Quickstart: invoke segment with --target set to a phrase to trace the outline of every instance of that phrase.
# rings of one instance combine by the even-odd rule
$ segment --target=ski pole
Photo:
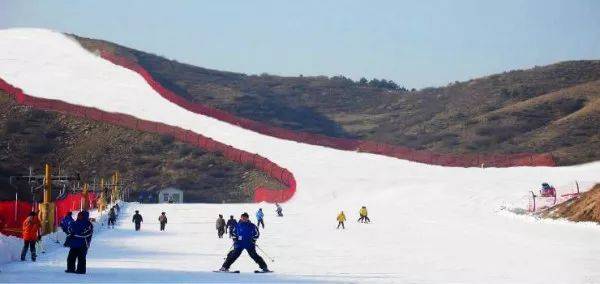
[[[234,248],[234,244],[232,244],[228,251],[227,255],[228,255],[230,251]],[[225,260],[227,257],[222,258]]]
[[[274,262],[274,259],[269,256],[262,248],[257,245],[256,246],[268,259],[272,262]]]

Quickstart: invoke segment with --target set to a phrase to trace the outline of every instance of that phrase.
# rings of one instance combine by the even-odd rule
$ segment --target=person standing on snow
[[[264,221],[264,214],[261,207],[259,209],[256,214],[257,222],[257,227],[261,225],[262,225],[263,230],[265,226]]]
[[[41,227],[41,223],[35,211],[32,211],[23,223],[22,228],[22,236],[24,244],[21,253],[21,261],[25,261],[27,250],[29,247],[31,254],[31,259],[34,263],[36,260],[36,250],[35,245],[38,240],[39,236],[40,236],[39,231]]]
[[[69,235],[68,230],[70,226],[74,221],[72,217],[72,212],[68,211],[60,222],[60,226],[62,230],[66,235],[65,243],[63,244],[66,248],[69,237]]]
[[[336,229],[339,229],[340,226],[342,226],[342,229],[345,229],[344,222],[346,221],[346,217],[343,211],[342,211],[338,214],[337,218],[338,224]]]
[[[216,221],[216,227],[218,235],[218,238],[222,238],[225,232],[226,228],[226,223],[223,217],[223,215],[219,214],[219,216],[217,220]]]
[[[237,225],[237,221],[235,220],[233,215],[230,215],[230,219],[227,221],[226,225],[227,229],[229,232],[229,237],[232,238],[233,238],[233,234]]]
[[[108,228],[113,228],[114,230],[114,226],[116,221],[116,213],[114,207],[110,209],[109,213],[108,224]]]
[[[67,260],[67,268],[66,273],[86,274],[86,258],[89,247],[90,247],[93,233],[93,225],[89,220],[89,211],[82,211],[78,213],[77,218],[69,227],[69,233],[70,237],[66,245],[70,248]]]
[[[141,215],[140,215],[138,210],[135,210],[135,214],[133,215],[132,222],[135,223],[135,230],[138,231],[139,231],[141,227],[141,223],[143,222],[143,219]]]
[[[234,242],[233,249],[229,252],[225,261],[219,271],[224,272],[229,271],[230,266],[234,263],[244,250],[246,250],[251,258],[259,265],[263,272],[269,272],[267,265],[261,256],[256,251],[256,241],[259,237],[260,234],[257,226],[250,222],[248,213],[243,213],[233,233],[234,237]]]
[[[166,212],[162,212],[160,216],[158,218],[160,225],[160,231],[164,231],[165,230],[165,226],[167,222]]]
[[[279,217],[283,217],[282,208],[278,203],[275,203],[277,216]]]
[[[367,210],[365,206],[361,206],[363,207],[359,210],[359,216],[358,222],[365,223],[370,223],[370,219],[368,218],[368,214]]]

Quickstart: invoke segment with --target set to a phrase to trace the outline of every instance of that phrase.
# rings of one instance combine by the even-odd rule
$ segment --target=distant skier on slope
[[[114,230],[114,226],[116,221],[116,214],[115,209],[114,207],[110,209],[109,213],[108,224],[108,228],[113,228]]]
[[[165,212],[162,212],[160,216],[158,218],[160,225],[160,231],[164,231],[167,223],[167,219],[166,214]]]
[[[279,217],[283,217],[282,208],[280,204],[276,203],[275,202],[277,216]]]
[[[135,230],[138,231],[140,230],[141,226],[141,224],[143,221],[142,215],[139,214],[139,210],[135,210],[135,214],[133,216],[132,221],[135,225]]]
[[[359,217],[358,222],[365,223],[370,223],[370,219],[368,218],[368,214],[367,210],[365,206],[361,206],[363,207],[359,210]]]
[[[261,207],[259,209],[256,214],[257,222],[257,227],[261,225],[262,225],[263,230],[265,226],[264,221],[264,214]]]
[[[218,238],[222,238],[225,232],[226,228],[226,223],[224,219],[223,220],[223,215],[219,214],[219,216],[217,220],[216,221],[216,227],[218,235]]]
[[[229,232],[229,237],[232,238],[233,238],[233,234],[235,230],[235,226],[236,227],[238,222],[235,220],[233,215],[230,215],[230,219],[227,221],[226,225],[227,229]]]
[[[244,250],[246,250],[251,258],[257,263],[263,272],[270,272],[264,260],[256,251],[256,241],[259,237],[260,234],[257,226],[250,222],[248,213],[243,213],[233,233],[234,237],[234,242],[233,249],[229,252],[225,261],[219,271],[222,272],[228,272],[231,265],[234,263]]]
[[[343,211],[342,211],[338,214],[337,218],[338,224],[336,229],[339,229],[340,226],[342,226],[342,229],[345,229],[344,222],[346,221],[346,217]]]

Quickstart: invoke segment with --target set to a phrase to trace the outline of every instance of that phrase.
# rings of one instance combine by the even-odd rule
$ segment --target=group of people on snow
[[[368,216],[368,212],[366,206],[362,206],[359,211],[359,218],[356,222],[365,223],[370,223],[370,220]],[[337,219],[338,224],[336,229],[340,229],[340,225],[344,230],[345,228],[346,216],[343,210],[337,216],[336,221]]]

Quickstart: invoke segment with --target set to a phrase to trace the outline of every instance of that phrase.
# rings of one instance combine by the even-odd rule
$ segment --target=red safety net
[[[22,228],[22,224],[32,210],[32,204],[28,202],[20,201],[0,201],[0,232],[5,235],[10,235],[18,237],[21,237]]]

